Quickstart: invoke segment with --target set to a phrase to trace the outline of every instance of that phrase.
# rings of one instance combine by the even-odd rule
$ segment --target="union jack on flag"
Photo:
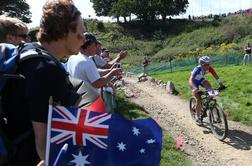
[[[107,113],[99,114],[95,116],[91,114],[91,111],[82,110],[80,111],[75,112],[71,112],[67,109],[64,107],[57,106],[52,110],[59,115],[58,116],[53,118],[52,119],[51,124],[51,128],[52,132],[55,132],[55,135],[51,138],[51,142],[54,143],[59,144],[63,142],[66,142],[66,140],[71,139],[73,145],[81,145],[86,146],[87,144],[87,140],[91,142],[97,146],[103,149],[107,149],[107,144],[102,141],[102,139],[107,139],[108,137],[108,130],[109,126],[105,124],[101,124],[111,118],[111,115]]]
[[[60,106],[50,107],[48,118],[46,161],[46,166],[102,166],[158,166],[161,158],[162,134],[162,130],[158,124],[154,120],[150,118],[135,120],[128,120],[118,115],[91,111],[83,109],[73,108],[72,107],[68,108]]]

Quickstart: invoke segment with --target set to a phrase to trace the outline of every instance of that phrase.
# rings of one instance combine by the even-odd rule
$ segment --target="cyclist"
[[[209,61],[210,63],[210,58],[207,56],[202,56],[204,57],[200,57],[198,61],[199,65],[198,66],[194,68],[189,79],[189,83],[191,87],[193,93],[196,99],[196,109],[195,107],[196,115],[196,124],[198,125],[202,125],[201,110],[201,95],[198,93],[200,92],[199,87],[200,86],[204,87],[207,91],[209,91],[213,90],[211,84],[206,80],[205,75],[206,74],[209,72],[211,73],[216,80],[216,81],[220,86],[220,88],[225,88],[225,86],[224,85],[215,71],[213,67],[210,66]]]

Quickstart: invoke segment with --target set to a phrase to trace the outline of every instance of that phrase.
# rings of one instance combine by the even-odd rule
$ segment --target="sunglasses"
[[[206,63],[207,64],[203,64],[203,66],[208,67],[210,65]]]

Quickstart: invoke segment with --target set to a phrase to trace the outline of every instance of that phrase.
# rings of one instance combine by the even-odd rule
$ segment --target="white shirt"
[[[91,84],[101,78],[98,71],[93,61],[87,56],[80,53],[77,55],[73,55],[68,59],[67,66],[67,70],[69,73],[73,78],[77,78],[81,80],[85,81]]]
[[[89,58],[93,60],[97,68],[101,68],[105,66],[107,63],[102,57],[98,55],[93,55],[95,56],[89,56]]]

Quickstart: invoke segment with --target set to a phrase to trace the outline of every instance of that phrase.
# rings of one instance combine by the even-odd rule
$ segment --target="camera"
[[[117,65],[116,63],[116,68],[121,68],[121,64],[119,62]]]

